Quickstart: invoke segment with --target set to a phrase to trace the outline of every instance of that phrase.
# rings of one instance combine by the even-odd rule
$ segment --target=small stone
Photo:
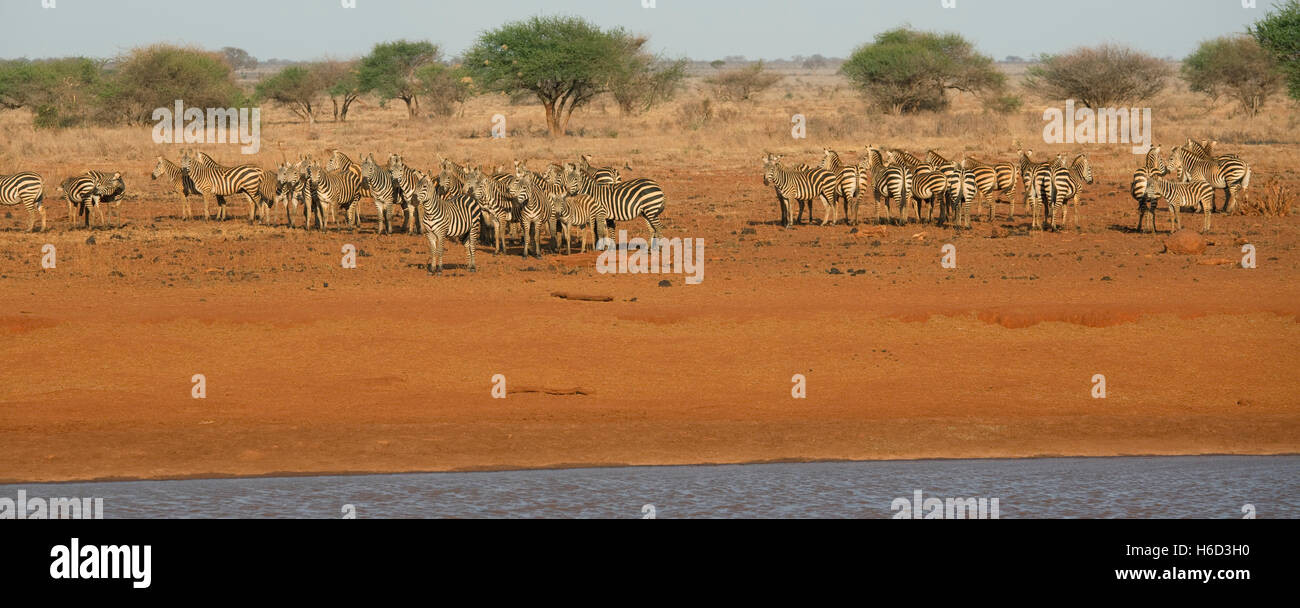
[[[672,286],[672,282],[668,279],[664,279],[664,280],[659,281],[658,286],[661,287],[670,287]]]

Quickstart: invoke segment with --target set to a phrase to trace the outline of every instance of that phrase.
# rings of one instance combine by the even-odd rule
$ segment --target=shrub
[[[1126,47],[1114,45],[1104,45],[1077,49],[1062,55],[1043,57],[1041,65],[1029,68],[1022,87],[1046,99],[1073,99],[1090,108],[1110,107],[1130,104],[1149,99],[1161,91],[1171,73],[1169,66],[1161,60]]]
[[[1181,73],[1192,91],[1206,94],[1215,101],[1226,95],[1237,101],[1242,110],[1253,116],[1258,113],[1263,103],[1281,87],[1282,76],[1273,57],[1252,38],[1247,36],[1230,36],[1204,42],[1183,61]]]
[[[976,93],[1001,91],[1005,86],[1005,76],[996,69],[991,58],[976,52],[972,44],[957,34],[940,34],[901,28],[877,34],[874,42],[860,47],[845,61],[840,70],[878,109],[897,114],[929,110],[942,110],[948,107],[947,91],[951,89]]]
[[[766,90],[782,80],[782,76],[766,71],[762,60],[745,67],[722,72],[705,80],[712,88],[716,98],[721,101],[749,101],[753,96]]]

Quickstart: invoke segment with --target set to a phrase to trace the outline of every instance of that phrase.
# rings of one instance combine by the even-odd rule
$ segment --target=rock
[[[671,281],[666,279],[659,281],[658,286],[661,287],[671,287],[672,285]]]
[[[86,239],[85,243],[87,244],[94,245],[96,242],[94,235],[92,235]]]
[[[755,234],[756,234],[756,230],[753,228],[745,228],[741,230],[740,234],[744,235]]]
[[[1171,253],[1183,255],[1198,255],[1204,252],[1207,246],[1206,241],[1202,235],[1190,229],[1182,229],[1168,237],[1164,242],[1167,253]]]

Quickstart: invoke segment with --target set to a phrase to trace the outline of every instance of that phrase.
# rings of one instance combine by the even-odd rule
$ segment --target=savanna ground
[[[800,71],[750,103],[713,103],[710,121],[689,113],[704,95],[696,88],[668,105],[628,119],[604,102],[574,115],[571,138],[548,139],[540,107],[478,97],[453,118],[409,121],[401,104],[356,106],[346,123],[319,122],[312,130],[283,110],[264,111],[260,154],[240,157],[234,145],[199,146],[223,161],[276,165],[284,153],[401,152],[415,167],[432,167],[440,156],[494,165],[525,157],[539,166],[585,153],[660,181],[668,195],[666,234],[706,240],[704,283],[686,286],[681,275],[598,275],[593,253],[526,258],[480,250],[476,275],[463,271],[464,248],[450,246],[446,276],[426,277],[427,245],[422,235],[377,236],[373,206],[360,232],[291,229],[247,224],[240,204],[229,222],[180,221],[177,201],[148,178],[158,153],[175,159],[179,146],[153,144],[148,127],[33,132],[24,113],[0,113],[0,173],[34,169],[45,177],[51,230],[25,234],[25,212],[7,207],[0,239],[0,481],[21,481],[805,460],[1296,452],[1300,445],[1297,365],[1300,225],[1295,218],[1215,214],[1209,250],[1198,256],[1161,253],[1169,222],[1162,204],[1157,235],[1135,233],[1136,211],[1127,186],[1138,157],[1126,145],[1044,145],[1041,100],[1010,116],[983,114],[974,98],[958,97],[950,114],[898,118],[870,112],[838,76]],[[1040,156],[1087,150],[1098,180],[1084,191],[1084,230],[1032,233],[1018,196],[1016,219],[977,217],[969,233],[932,225],[781,228],[773,193],[760,183],[763,152],[783,152],[791,162],[815,162],[826,145],[855,160],[866,143],[1010,161],[1017,139]],[[1280,101],[1251,121],[1176,88],[1153,105],[1155,141],[1168,148],[1190,136],[1217,138],[1220,151],[1239,153],[1253,165],[1252,197],[1278,184],[1299,192],[1300,126],[1294,106]],[[123,171],[133,199],[124,204],[124,227],[73,230],[54,189],[65,176],[91,168]],[[491,115],[506,115],[509,138],[488,139]],[[562,301],[556,291],[613,296],[610,302]],[[949,242],[957,248],[958,268],[942,269],[939,248]],[[808,138],[790,138],[791,114],[808,116]],[[357,269],[340,268],[343,244],[360,249]],[[1257,247],[1258,269],[1240,268],[1243,243]],[[44,243],[57,247],[57,269],[40,268]],[[791,399],[792,375],[807,377],[807,399]],[[490,397],[495,374],[506,376],[508,399]],[[190,398],[194,374],[206,376],[207,398]],[[1092,398],[1094,374],[1105,375],[1107,398]],[[643,222],[625,224],[632,236],[647,236]]]

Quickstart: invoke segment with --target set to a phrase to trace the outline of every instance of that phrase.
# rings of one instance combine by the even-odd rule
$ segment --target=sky
[[[620,27],[650,37],[650,47],[670,57],[708,60],[737,55],[758,60],[817,54],[842,58],[878,33],[899,26],[959,33],[974,43],[979,51],[999,60],[1011,55],[1028,58],[1106,42],[1122,43],[1160,57],[1183,58],[1201,41],[1244,30],[1249,24],[1263,17],[1275,0],[458,0],[0,0],[0,58],[82,56],[110,58],[134,47],[163,41],[210,48],[240,47],[259,59],[344,59],[362,56],[377,42],[402,38],[428,40],[440,44],[449,57],[466,50],[480,33],[508,21],[540,14],[580,16],[602,27]]]

